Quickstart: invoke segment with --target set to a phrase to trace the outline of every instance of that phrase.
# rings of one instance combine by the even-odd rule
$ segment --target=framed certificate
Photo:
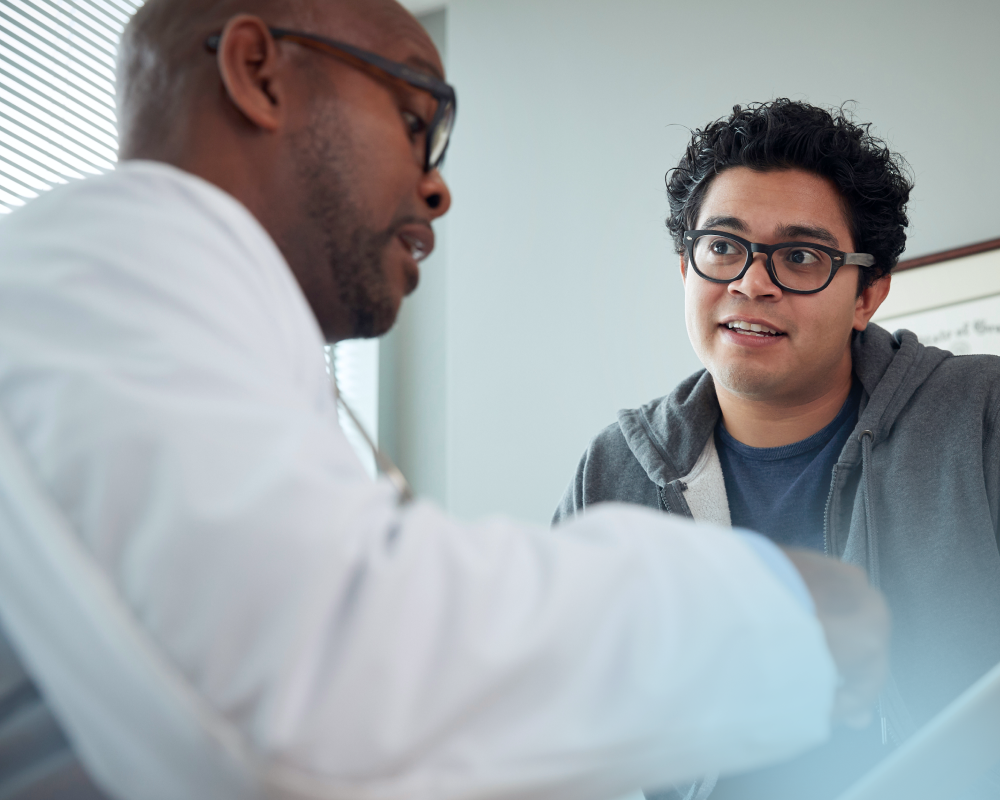
[[[903,328],[913,331],[923,344],[936,346],[957,354],[984,353],[1000,355],[1000,238],[900,263],[893,272],[891,291],[872,321],[891,331]]]

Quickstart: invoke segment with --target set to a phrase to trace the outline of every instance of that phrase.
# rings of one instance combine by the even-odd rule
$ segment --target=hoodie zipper
[[[665,487],[661,486],[658,491],[660,501],[665,512],[694,519],[690,510],[685,508],[686,504],[681,493],[687,489],[686,485],[683,481],[677,480],[669,483]],[[677,502],[672,505],[667,498],[668,492],[672,492],[677,498]],[[676,510],[673,506],[677,506]]]
[[[663,487],[658,487],[658,492],[661,505],[662,509],[665,513],[672,514],[673,512],[671,507],[665,496]]]
[[[839,465],[834,464],[831,483],[826,504],[826,508],[824,517],[823,536],[823,550],[825,555],[831,555],[829,539],[829,535],[831,508],[836,486]]]
[[[824,554],[828,556],[832,555],[830,545],[830,522],[833,500],[838,477],[839,464],[835,464],[833,470],[831,484],[827,500],[823,530],[823,542]],[[888,710],[883,696],[880,696],[877,704],[881,727],[881,736],[882,744],[898,747],[900,743],[900,739],[889,723],[888,716]]]

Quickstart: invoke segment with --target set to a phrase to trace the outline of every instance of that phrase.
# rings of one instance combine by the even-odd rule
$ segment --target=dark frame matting
[[[892,274],[911,269],[969,256],[988,251],[1000,249],[1000,237],[982,242],[899,262],[892,271]]]

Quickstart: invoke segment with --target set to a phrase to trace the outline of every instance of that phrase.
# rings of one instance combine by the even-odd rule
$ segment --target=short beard
[[[349,154],[335,144],[337,124],[335,119],[318,118],[296,137],[297,173],[306,197],[305,210],[315,229],[322,231],[325,262],[334,280],[341,305],[348,313],[348,338],[373,338],[388,332],[396,319],[398,305],[392,294],[383,266],[385,251],[395,237],[399,223],[395,222],[386,230],[376,231],[362,223],[363,214],[352,198],[352,188],[361,185],[359,177],[352,174]]]
[[[325,246],[327,263],[336,276],[339,299],[343,307],[348,310],[350,338],[374,338],[386,333],[394,324],[398,310],[397,304],[391,293],[383,270],[382,259],[385,250],[395,237],[394,230],[374,231],[358,223],[352,226],[348,217],[342,213],[324,216],[328,234]]]

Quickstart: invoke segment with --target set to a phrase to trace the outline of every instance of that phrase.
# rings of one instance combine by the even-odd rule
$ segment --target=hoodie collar
[[[690,473],[715,428],[720,412],[712,377],[706,370],[701,370],[683,381],[670,395],[656,399],[639,408],[619,411],[618,420],[621,431],[630,449],[651,480],[661,487]]]
[[[704,369],[683,381],[671,394],[654,400],[639,408],[619,411],[618,422],[626,443],[651,480],[661,487],[688,474],[695,465],[716,425],[720,412],[712,378]],[[916,390],[949,354],[941,349],[922,346],[912,332],[901,330],[892,334],[875,324],[870,324],[865,331],[855,332],[852,341],[853,371],[864,388],[857,431],[872,430],[874,447],[887,438],[895,421]],[[857,437],[852,435],[841,456],[840,462],[853,465],[861,460],[861,447]]]

